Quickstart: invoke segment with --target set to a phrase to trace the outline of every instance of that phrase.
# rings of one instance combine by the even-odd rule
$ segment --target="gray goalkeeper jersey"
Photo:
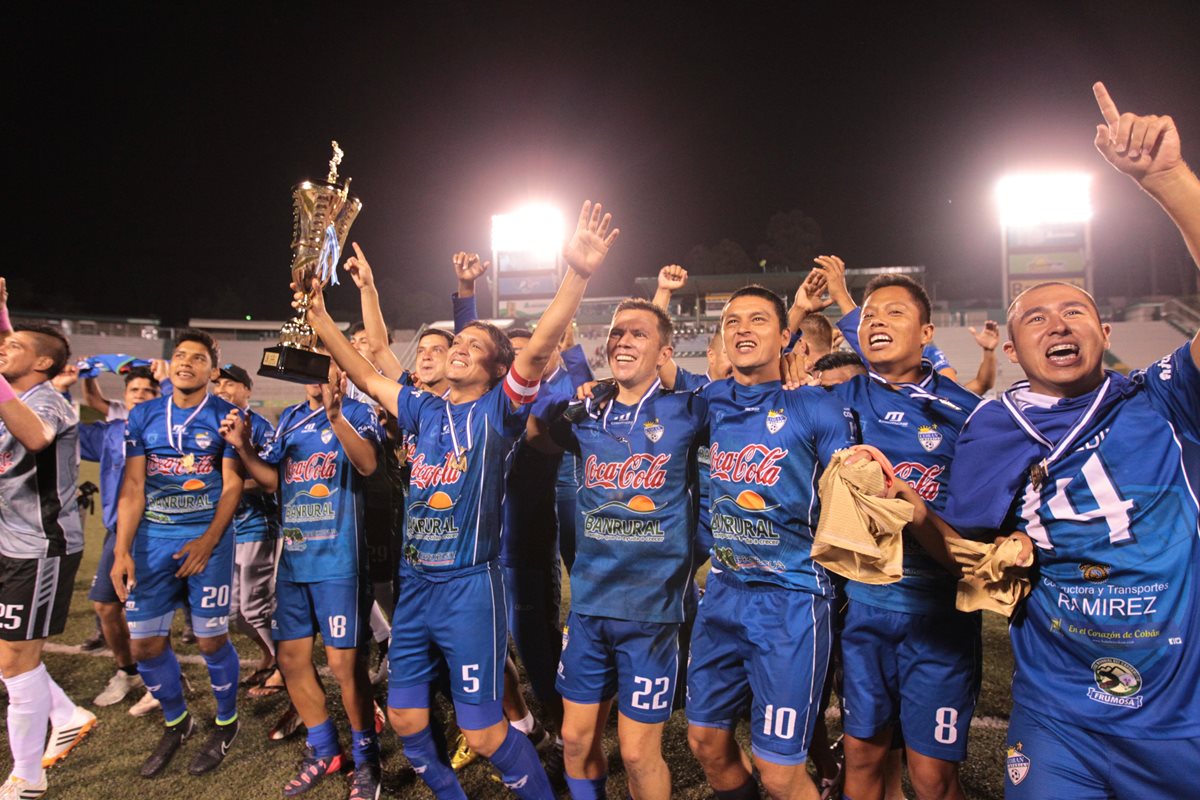
[[[25,392],[20,399],[42,419],[53,432],[54,441],[38,453],[31,453],[16,439],[4,424],[0,421],[0,555],[22,559],[60,556],[75,553],[83,549],[83,536],[76,496],[78,477],[78,418],[70,403],[48,382],[43,382]]]

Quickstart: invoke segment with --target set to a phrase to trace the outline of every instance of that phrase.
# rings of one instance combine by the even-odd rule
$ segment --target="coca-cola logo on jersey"
[[[600,487],[613,490],[622,489],[637,489],[650,490],[662,488],[665,484],[666,476],[665,466],[671,460],[671,454],[636,454],[620,462],[601,462],[593,455],[589,455],[584,464],[584,473],[585,485],[589,488]]]
[[[714,479],[732,482],[741,482],[769,486],[774,486],[779,480],[781,473],[780,461],[787,456],[788,450],[776,447],[770,448],[761,444],[749,444],[737,451],[720,449],[719,443],[714,441],[711,446],[710,455],[710,475]]]
[[[330,481],[336,477],[338,452],[334,451],[310,454],[304,461],[291,461],[286,464],[284,472],[284,482],[289,483],[305,483],[319,480]]]
[[[163,475],[176,476],[206,474],[212,474],[215,470],[215,458],[211,455],[197,455],[189,457],[161,456],[152,454],[147,457],[146,468],[146,475]]]
[[[441,464],[433,465],[425,463],[425,453],[420,453],[411,462],[411,484],[423,489],[432,486],[454,484],[460,480],[462,473],[451,464],[451,454],[447,453],[445,461]]]
[[[909,484],[925,501],[932,501],[936,499],[940,491],[939,477],[944,471],[944,465],[927,466],[914,462],[899,462],[894,467],[895,476]]]

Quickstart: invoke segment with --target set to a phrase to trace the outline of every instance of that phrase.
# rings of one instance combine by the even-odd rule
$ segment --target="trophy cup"
[[[305,181],[293,187],[292,281],[305,295],[299,307],[297,316],[283,324],[278,345],[265,349],[258,374],[297,383],[310,384],[328,382],[329,356],[315,351],[317,336],[306,320],[312,278],[318,278],[322,286],[330,282],[337,284],[336,268],[349,230],[362,207],[361,200],[349,194],[350,179],[346,178],[341,188],[337,186],[338,169],[344,154],[337,142],[332,141],[333,153],[326,182]]]

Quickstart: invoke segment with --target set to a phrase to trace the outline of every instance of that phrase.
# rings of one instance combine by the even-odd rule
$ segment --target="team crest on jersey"
[[[767,414],[766,424],[768,431],[772,434],[778,433],[785,425],[787,421],[787,417],[783,413],[782,409],[778,410],[769,410]]]
[[[1007,748],[1006,765],[1006,772],[1013,785],[1018,785],[1026,778],[1031,766],[1031,759],[1022,752],[1023,743],[1019,742],[1015,746]]]
[[[320,436],[322,443],[327,444],[332,440],[333,436],[332,430],[328,428],[321,430]]]
[[[200,431],[195,434],[194,440],[195,439],[196,446],[202,449],[208,449],[212,443],[212,438],[210,433],[206,431]]]
[[[665,430],[664,426],[657,419],[644,423],[644,432],[646,436],[651,442],[656,443],[660,440]]]
[[[1143,698],[1139,693],[1143,686],[1142,678],[1138,670],[1131,664],[1121,659],[1110,657],[1104,657],[1094,661],[1091,666],[1096,686],[1088,689],[1087,695],[1090,699],[1104,704],[1139,709],[1143,703]]]
[[[1111,567],[1105,564],[1081,563],[1079,567],[1081,574],[1085,581],[1092,583],[1104,583],[1108,578],[1110,573]]]
[[[917,437],[919,442],[926,452],[932,452],[943,442],[943,436],[937,429],[937,425],[932,425],[918,426]]]

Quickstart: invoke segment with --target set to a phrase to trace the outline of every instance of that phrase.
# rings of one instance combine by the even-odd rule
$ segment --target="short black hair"
[[[820,357],[813,365],[813,372],[820,372],[847,367],[857,367],[865,371],[866,367],[860,357],[852,351],[835,351]]]
[[[810,348],[828,354],[832,347],[833,335],[833,327],[828,318],[823,313],[807,314],[800,323],[800,328],[803,333],[803,338],[810,343]]]
[[[515,358],[515,351],[507,335],[495,325],[481,320],[475,320],[464,326],[463,330],[470,327],[476,327],[487,333],[496,349],[496,360],[507,370],[511,367]]]
[[[510,341],[515,338],[525,338],[527,339],[532,338],[532,333],[530,330],[523,328],[511,328],[506,331],[506,334]]]
[[[212,361],[212,367],[216,368],[220,361],[220,353],[219,346],[215,338],[205,331],[194,329],[185,329],[176,336],[173,345],[173,349],[177,349],[183,342],[197,342],[206,348]]]
[[[128,369],[124,376],[124,383],[127,387],[134,379],[144,379],[149,381],[152,387],[157,390],[161,389],[159,381],[148,366],[136,366]]]
[[[750,284],[735,291],[730,297],[722,311],[722,317],[729,304],[743,296],[757,297],[770,301],[775,311],[781,330],[785,329],[787,325],[787,309],[782,299],[778,294],[759,284]]]
[[[68,340],[58,328],[44,324],[28,323],[14,326],[14,332],[26,332],[34,335],[36,353],[40,357],[48,357],[52,359],[51,367],[45,371],[46,376],[52,379],[61,373],[70,358],[70,346]]]
[[[356,323],[351,324],[346,333],[346,338],[350,339],[357,334],[366,330],[365,322],[361,321],[354,322]],[[387,338],[387,342],[389,345],[393,343],[393,336],[391,331],[389,328],[386,332]]]
[[[932,317],[932,303],[926,291],[922,285],[906,275],[896,274],[883,274],[874,278],[867,284],[864,294],[864,305],[868,296],[878,289],[894,286],[904,288],[920,308],[920,324],[930,324]]]
[[[660,307],[643,298],[626,298],[619,303],[614,311],[613,318],[622,311],[633,310],[645,311],[654,315],[660,339],[660,346],[672,346],[673,342],[674,326],[670,315]]]
[[[438,328],[431,327],[424,330],[417,338],[417,342],[429,335],[439,336],[445,340],[447,347],[452,346],[454,339],[454,335],[448,331]]]

